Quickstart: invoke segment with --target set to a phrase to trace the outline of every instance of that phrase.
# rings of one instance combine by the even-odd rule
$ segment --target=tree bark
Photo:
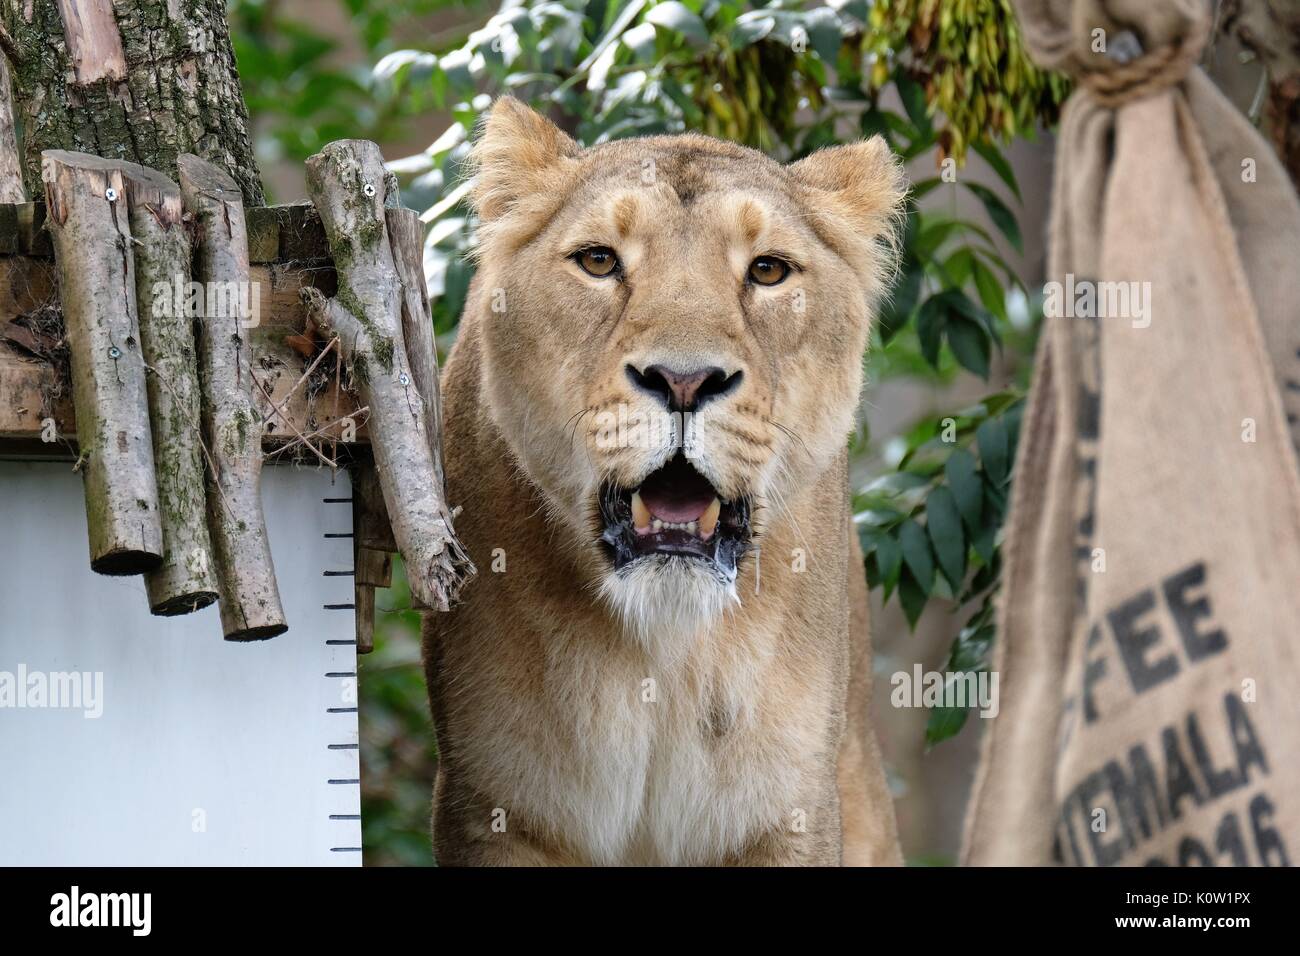
[[[138,163],[176,177],[178,155],[191,152],[230,172],[250,205],[263,205],[264,194],[254,158],[246,106],[242,97],[223,0],[3,0],[0,21],[10,39],[14,94],[23,130],[24,176],[30,193],[40,193],[40,153],[47,149],[74,150]]]
[[[199,323],[199,364],[205,433],[211,458],[208,511],[219,588],[222,625],[227,641],[265,640],[287,630],[275,576],[260,494],[264,422],[253,396],[254,381],[248,330],[236,304],[249,289],[248,239],[240,193],[233,180],[215,166],[187,153],[179,158],[179,178],[185,208],[195,214],[197,254],[196,277],[208,290],[227,289],[226,308],[206,310]]]
[[[18,204],[26,201],[21,163],[18,153],[16,135],[15,116],[11,92],[12,86],[6,55],[0,54],[0,202]]]

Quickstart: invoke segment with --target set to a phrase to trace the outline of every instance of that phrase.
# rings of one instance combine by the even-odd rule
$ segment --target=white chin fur
[[[739,604],[734,574],[725,574],[710,563],[686,557],[652,555],[638,560],[617,572],[606,575],[601,585],[601,595],[621,620],[626,630],[661,664],[670,664],[683,658],[701,633],[716,623],[727,609]]]

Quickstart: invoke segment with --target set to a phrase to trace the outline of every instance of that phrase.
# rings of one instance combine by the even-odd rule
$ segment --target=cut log
[[[43,153],[42,174],[48,208],[47,225],[52,233],[61,284],[61,298],[69,346],[87,511],[91,566],[98,573],[117,575],[140,574],[157,568],[162,562],[163,547],[149,419],[145,367],[138,326],[134,269],[122,172],[116,163],[89,155],[53,150]]]
[[[141,346],[146,365],[151,428],[164,548],[163,564],[145,577],[151,613],[162,616],[185,614],[209,605],[219,597],[206,518],[205,477],[200,429],[201,413],[193,318],[187,310],[190,273],[190,246],[182,215],[180,188],[163,174],[132,163],[121,163],[132,237]]]
[[[224,296],[205,295],[208,306],[198,325],[199,378],[203,397],[203,429],[210,455],[207,509],[217,575],[223,631],[227,640],[247,641],[270,638],[287,630],[273,567],[260,494],[264,422],[254,398],[254,382],[248,324],[239,305],[250,292],[246,225],[241,192],[231,176],[197,156],[182,154],[177,162],[184,207],[195,217],[196,278],[210,292],[224,289]]]
[[[429,607],[447,611],[475,569],[455,535],[441,483],[437,480],[434,455],[429,438],[425,401],[413,377],[402,325],[403,291],[386,228],[385,197],[389,188],[378,146],[368,141],[347,140],[331,143],[306,162],[308,190],[323,223],[338,276],[338,294],[330,300],[313,288],[301,292],[319,327],[338,333],[352,377],[370,413],[369,426],[376,464],[396,542],[403,556],[413,597]]]

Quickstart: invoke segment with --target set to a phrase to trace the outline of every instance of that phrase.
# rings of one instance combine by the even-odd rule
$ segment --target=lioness
[[[859,395],[868,328],[891,266],[891,236],[904,191],[902,172],[881,139],[821,151],[787,167],[751,150],[694,134],[623,140],[583,149],[547,120],[508,97],[495,105],[475,147],[473,200],[480,219],[480,265],[444,377],[448,494],[463,510],[457,528],[480,573],[455,612],[428,616],[423,654],[441,758],[434,790],[434,848],[442,864],[883,864],[900,862],[893,812],[868,711],[870,664],[863,572],[850,529],[845,445]]]

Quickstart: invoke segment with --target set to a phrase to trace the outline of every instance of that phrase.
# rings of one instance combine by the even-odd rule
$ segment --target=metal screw
[[[373,197],[377,191],[372,183],[365,183],[362,190],[367,197]]]
[[[106,200],[111,203],[116,202],[118,195],[116,190],[110,187],[106,189],[105,196]]]
[[[405,372],[401,372],[399,375],[399,381],[401,385],[405,386],[409,385],[410,380],[408,374]]]
[[[120,349],[115,346],[111,346],[108,350],[108,354],[110,358],[116,360],[120,358],[122,354]]]

